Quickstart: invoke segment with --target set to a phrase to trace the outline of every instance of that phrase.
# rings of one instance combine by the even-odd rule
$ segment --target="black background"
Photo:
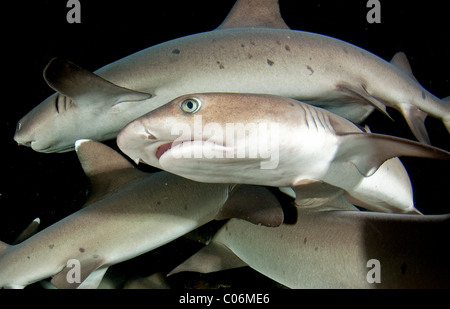
[[[40,216],[43,228],[78,210],[84,201],[88,183],[74,152],[62,154],[42,154],[25,147],[18,147],[13,138],[17,121],[31,109],[53,93],[42,78],[42,70],[53,57],[65,58],[91,71],[147,47],[178,37],[214,29],[223,21],[235,0],[145,1],[81,1],[81,24],[69,24],[66,20],[67,9],[65,0],[2,2],[2,35],[1,39],[2,53],[1,71],[2,77],[0,135],[1,154],[0,213],[0,240],[10,243],[31,220]],[[450,96],[449,30],[447,8],[442,1],[381,1],[381,24],[369,24],[365,18],[368,11],[365,0],[339,1],[298,1],[280,0],[281,14],[292,29],[310,31],[335,37],[369,50],[384,59],[389,60],[398,51],[404,51],[409,59],[415,76],[427,90],[439,97]],[[449,184],[450,166],[449,162],[404,158],[404,162],[413,183],[416,207],[426,214],[449,213],[450,188]],[[162,261],[175,264],[195,250],[187,240],[181,240],[153,252],[140,260],[153,265],[148,272],[165,270],[174,265],[157,266]],[[392,122],[376,112],[366,121],[373,132],[389,134],[414,139],[401,115],[393,110],[388,110],[396,122]],[[433,145],[450,150],[450,137],[441,121],[428,117],[426,124]],[[264,285],[266,281],[260,279],[259,284]]]

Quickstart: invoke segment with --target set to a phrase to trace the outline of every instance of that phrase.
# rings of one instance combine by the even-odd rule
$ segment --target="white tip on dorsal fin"
[[[290,29],[285,23],[280,13],[278,2],[278,0],[237,0],[230,12],[222,24],[217,29],[244,27],[264,27],[284,29]]]
[[[403,52],[397,52],[393,57],[390,63],[399,68],[408,74],[411,78],[417,82],[416,78],[414,76],[409,62],[405,53]]]
[[[111,148],[101,143],[91,140],[83,139],[85,140],[77,140],[75,144],[75,149],[80,162],[85,173],[89,177],[92,187],[92,193],[84,207],[100,199],[109,193],[115,192],[128,183],[147,174],[137,169],[121,155]]]

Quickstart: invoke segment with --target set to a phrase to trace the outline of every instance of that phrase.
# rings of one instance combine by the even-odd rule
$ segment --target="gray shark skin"
[[[215,30],[184,37],[153,46],[112,63],[99,69],[93,74],[69,62],[58,60],[51,61],[44,72],[44,76],[49,85],[57,92],[28,113],[18,122],[15,139],[20,144],[30,146],[39,152],[62,152],[72,150],[74,141],[83,137],[101,141],[114,138],[127,123],[183,94],[201,92],[236,92],[274,94],[302,100],[323,107],[355,122],[360,122],[376,108],[384,112],[387,105],[401,111],[419,140],[429,143],[423,120],[427,114],[442,119],[448,128],[450,116],[450,105],[435,97],[421,86],[411,74],[411,70],[403,53],[397,54],[390,63],[354,45],[329,37],[312,33],[290,30],[282,20],[276,0],[239,0],[221,26]]]
[[[193,182],[166,172],[146,173],[138,170],[122,156],[107,146],[94,141],[85,140],[77,142],[77,153],[82,166],[92,185],[92,192],[82,209],[78,211],[18,244],[10,246],[0,241],[0,288],[22,288],[32,283],[53,276],[52,283],[58,288],[96,288],[108,267],[154,249],[175,239],[214,219],[220,209],[230,201],[230,185],[224,184],[206,184]],[[81,283],[68,283],[66,277],[71,268],[66,263],[72,259],[79,260],[81,268]],[[238,191],[232,191],[231,196],[238,196]]]
[[[310,211],[299,211],[297,223],[290,225],[285,224],[276,228],[268,228],[254,225],[239,219],[232,219],[219,230],[209,244],[168,274],[171,275],[185,271],[208,273],[247,265],[274,280],[290,288],[448,288],[450,271],[448,264],[449,252],[445,249],[450,226],[450,215],[419,216],[363,212],[341,211],[318,212]],[[378,266],[368,262],[374,259],[380,262]]]
[[[304,207],[319,207],[333,203],[337,209],[353,209],[349,202],[373,211],[411,213],[415,212],[409,178],[397,156],[407,156],[449,160],[450,153],[425,144],[388,136],[366,133],[347,120],[320,108],[287,98],[269,95],[221,93],[187,94],[130,123],[122,130],[117,139],[118,147],[136,163],[141,162],[196,181],[211,183],[238,183],[282,187],[291,186],[297,193],[296,205]]]

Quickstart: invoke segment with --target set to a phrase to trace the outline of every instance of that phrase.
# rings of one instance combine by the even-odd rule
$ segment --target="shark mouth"
[[[158,160],[159,160],[162,155],[171,149],[171,148],[184,143],[185,142],[189,142],[192,140],[188,140],[184,141],[176,141],[163,144],[157,148],[155,155]]]

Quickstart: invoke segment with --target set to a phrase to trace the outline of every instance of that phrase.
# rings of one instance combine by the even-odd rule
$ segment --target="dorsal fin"
[[[233,28],[240,27],[264,27],[284,29],[290,29],[285,23],[282,17],[279,9],[278,0],[237,0],[230,12],[223,22],[217,29]]]
[[[410,64],[405,53],[403,52],[397,52],[393,57],[390,63],[399,68],[408,74],[413,80],[417,81],[413,74]]]
[[[136,168],[120,154],[104,144],[91,140],[78,140],[75,144],[75,149],[83,169],[90,181],[92,186],[92,192],[84,206],[84,207],[97,201],[106,195],[119,190],[120,188],[134,180],[147,175]]]
[[[49,63],[44,70],[44,78],[48,85],[56,91],[74,100],[77,105],[90,104],[108,104],[112,106],[124,101],[139,101],[151,98],[151,94],[136,91],[118,86],[87,70],[69,61],[57,58],[53,58]]]

